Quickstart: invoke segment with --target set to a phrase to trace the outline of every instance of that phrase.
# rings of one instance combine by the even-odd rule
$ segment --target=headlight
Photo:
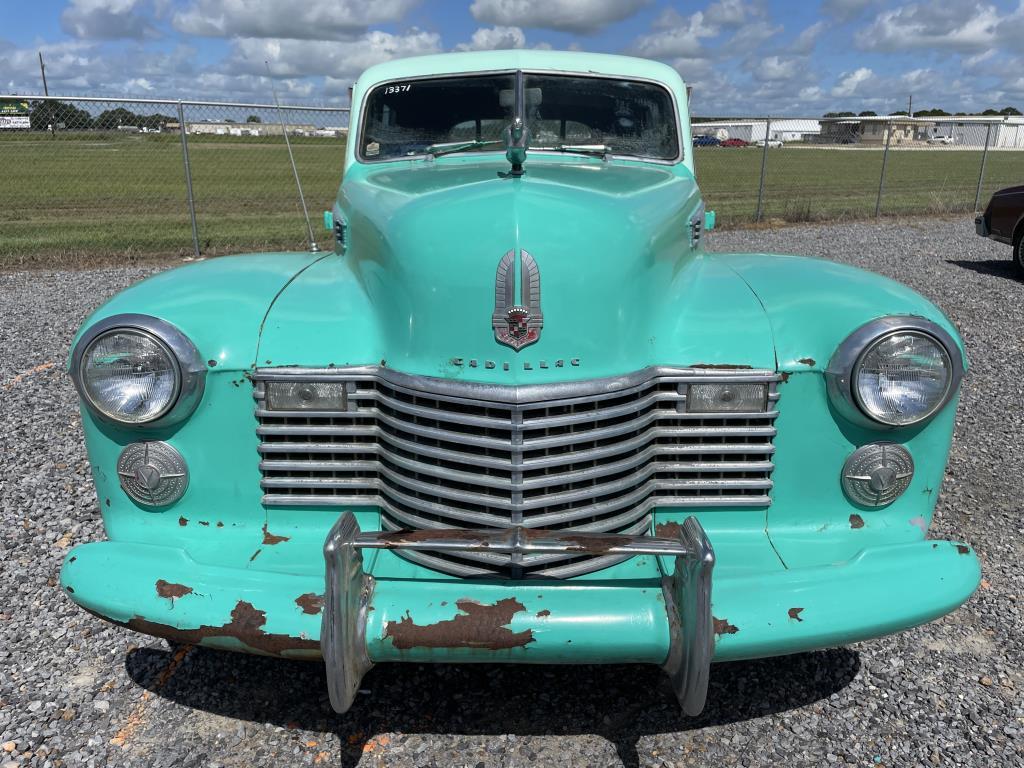
[[[88,406],[101,418],[128,425],[169,424],[177,423],[191,413],[202,394],[206,370],[193,343],[175,327],[156,318],[142,315],[117,315],[102,320],[84,333],[75,348],[72,358],[71,372],[79,393]]]
[[[915,317],[888,317],[864,325],[842,343],[831,360],[827,371],[829,391],[834,405],[848,417],[856,421],[868,420],[876,425],[899,427],[920,423],[932,416],[952,397],[960,383],[963,373],[962,357],[958,346],[948,333],[932,322]]]

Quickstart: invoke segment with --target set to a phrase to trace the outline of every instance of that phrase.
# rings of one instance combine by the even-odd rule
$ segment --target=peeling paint
[[[322,610],[324,597],[315,593],[306,593],[296,598],[295,601],[304,614],[313,615],[319,614]]]
[[[551,611],[547,609],[544,609],[536,613],[537,617],[541,618],[545,617],[550,616],[551,612]]]
[[[655,535],[660,538],[665,538],[677,540],[681,538],[682,534],[682,529],[681,524],[674,522],[659,523],[655,527]]]
[[[199,526],[209,527],[210,524],[209,521],[198,521]]]
[[[816,365],[815,359],[810,357],[806,357],[797,360],[798,363],[812,367]]]
[[[963,544],[957,544],[956,546],[957,552],[961,555],[965,555],[969,554],[970,548]]]
[[[789,618],[798,622],[802,622],[803,620],[800,615],[803,612],[804,608],[800,607],[793,607],[788,610],[788,614]]]
[[[729,623],[727,619],[720,619],[716,617],[712,617],[713,621],[714,634],[718,636],[726,634],[735,634],[739,631],[738,627]]]
[[[283,634],[267,633],[263,629],[267,619],[265,611],[259,610],[246,601],[239,601],[230,614],[231,620],[223,626],[202,625],[194,629],[181,629],[149,620],[137,615],[125,624],[130,629],[188,645],[200,645],[208,640],[222,638],[233,638],[254,651],[272,655],[282,655],[290,651],[319,651],[319,642]]]
[[[178,524],[183,527],[187,526],[189,521],[188,519],[183,516],[180,516],[178,520]]]
[[[155,583],[156,591],[159,597],[173,600],[193,593],[193,589],[187,585],[169,582],[159,578]]]
[[[503,650],[526,646],[534,640],[531,628],[515,633],[508,626],[516,613],[525,611],[523,604],[511,596],[488,606],[466,598],[457,600],[456,605],[462,613],[449,620],[442,620],[430,625],[417,625],[408,613],[399,621],[388,621],[383,636],[391,639],[395,649],[406,650],[417,647],[428,648],[466,648],[492,650]]]
[[[851,514],[849,517],[849,521],[851,529],[860,529],[864,527],[865,523],[862,517],[858,514]]]
[[[787,383],[790,377],[790,372],[780,372],[781,382],[782,383]]]
[[[250,562],[254,561],[261,553],[263,549],[257,549],[250,558],[249,561]]]
[[[289,541],[291,537],[285,536],[280,536],[270,533],[268,529],[268,523],[264,523],[262,528],[263,534],[263,545],[275,545],[280,543]]]

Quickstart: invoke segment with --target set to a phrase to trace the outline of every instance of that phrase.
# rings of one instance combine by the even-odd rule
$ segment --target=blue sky
[[[269,92],[264,61],[268,61],[283,101],[308,104],[345,103],[347,87],[366,66],[393,58],[468,48],[546,47],[632,54],[663,60],[675,67],[694,88],[694,113],[706,115],[816,115],[836,109],[887,111],[904,108],[911,93],[916,108],[941,107],[952,112],[1013,105],[1024,110],[1024,0],[901,2],[894,0],[828,0],[797,2],[774,0],[189,0],[0,0],[0,92],[31,94],[42,92],[36,51],[44,52],[51,94],[266,100]]]

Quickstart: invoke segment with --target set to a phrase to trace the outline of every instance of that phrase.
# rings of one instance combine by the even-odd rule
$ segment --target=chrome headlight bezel
[[[73,350],[70,365],[70,373],[77,391],[91,413],[103,421],[121,426],[141,428],[165,427],[178,424],[192,414],[202,397],[205,387],[206,366],[198,350],[188,337],[175,326],[161,319],[147,315],[128,313],[108,316],[91,326],[81,335]],[[130,332],[144,336],[159,345],[170,359],[175,372],[175,389],[169,401],[160,412],[144,421],[123,420],[104,410],[94,403],[84,382],[83,368],[89,349],[99,340],[121,332]]]
[[[836,410],[851,422],[876,428],[895,429],[919,426],[934,417],[956,395],[964,374],[963,356],[960,347],[951,335],[939,325],[922,317],[908,316],[888,316],[868,322],[849,335],[839,346],[833,355],[825,372],[829,398]],[[909,422],[891,422],[880,418],[864,406],[857,390],[857,375],[865,355],[878,344],[898,333],[912,333],[926,337],[944,351],[949,367],[949,376],[944,394],[928,412]]]

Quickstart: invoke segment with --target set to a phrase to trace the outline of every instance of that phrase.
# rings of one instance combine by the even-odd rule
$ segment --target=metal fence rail
[[[0,118],[5,103],[23,102],[21,119],[0,120],[0,156],[5,182],[0,188],[0,260],[7,263],[93,255],[172,254],[195,256],[270,249],[304,249],[322,233],[307,229],[299,187],[313,216],[332,205],[341,178],[349,121],[348,108],[277,106],[271,104],[132,99],[0,96]],[[1024,118],[908,118],[895,116],[823,119],[762,117],[693,122],[693,153],[702,193],[725,227],[760,222],[828,220],[902,214],[963,213],[979,209],[995,189],[1024,181]]]
[[[0,158],[6,183],[0,189],[0,258],[7,263],[101,254],[175,254],[194,257],[242,251],[309,248],[309,237],[296,182],[298,176],[312,212],[332,206],[341,177],[348,126],[348,108],[276,106],[270,104],[100,98],[27,97],[28,127],[0,130]],[[296,165],[293,173],[286,136]]]

